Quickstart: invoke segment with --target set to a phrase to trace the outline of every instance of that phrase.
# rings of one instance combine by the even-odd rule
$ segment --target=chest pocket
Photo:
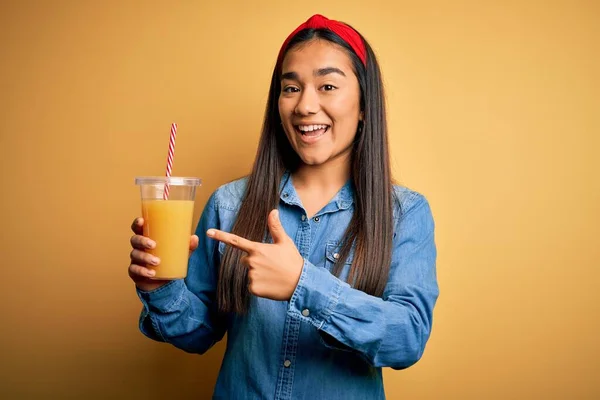
[[[328,262],[334,264],[338,262],[339,260],[341,249],[341,245],[338,244],[338,242],[328,242],[326,245],[326,257]],[[350,264],[353,262],[354,254],[354,248],[352,248],[346,260],[345,259],[345,264]]]
[[[336,266],[340,260],[340,256],[341,246],[336,242],[328,242],[326,245],[326,253],[325,268],[332,272],[333,272]],[[354,253],[355,249],[353,247],[343,265],[339,278],[346,281],[349,273],[350,268],[354,258]]]

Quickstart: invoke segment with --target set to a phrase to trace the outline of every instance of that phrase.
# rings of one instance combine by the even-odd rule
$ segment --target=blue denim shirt
[[[199,246],[190,258],[187,279],[173,281],[153,291],[137,291],[143,305],[139,328],[148,338],[169,343],[188,352],[203,354],[228,332],[226,350],[214,392],[215,399],[385,399],[381,367],[406,368],[418,361],[422,355],[432,327],[432,313],[438,294],[435,265],[434,223],[428,202],[422,195],[395,185],[393,252],[388,282],[382,297],[375,297],[353,288],[345,282],[353,256],[349,256],[339,279],[331,274],[343,235],[353,213],[353,188],[348,182],[330,203],[308,220],[289,174],[282,178],[279,210],[282,224],[304,258],[304,264],[298,284],[289,302],[252,297],[247,315],[218,316],[216,309],[217,273],[225,245],[205,236],[206,229],[213,228],[230,231],[237,215],[247,182],[245,178],[222,186],[212,194],[205,207],[196,231],[200,239]]]

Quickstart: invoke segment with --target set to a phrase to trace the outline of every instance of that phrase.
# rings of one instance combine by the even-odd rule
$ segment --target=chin
[[[322,151],[296,151],[299,156],[301,161],[304,165],[311,166],[318,166],[323,165],[331,161],[337,160],[344,162],[350,162],[351,154],[353,148],[351,146],[345,150],[338,153],[335,149],[319,149]]]
[[[301,152],[299,154],[301,160],[303,164],[311,166],[316,166],[321,165],[325,163],[330,159],[329,155],[323,154],[308,154]]]

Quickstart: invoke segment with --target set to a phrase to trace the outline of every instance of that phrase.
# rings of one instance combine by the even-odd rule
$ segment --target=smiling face
[[[341,46],[322,39],[314,39],[288,51],[282,63],[281,92],[278,103],[280,116],[285,133],[291,145],[304,164],[310,166],[321,166],[336,160],[342,159],[348,162],[359,120],[363,118],[360,108],[360,90],[358,81],[352,67],[352,61]]]

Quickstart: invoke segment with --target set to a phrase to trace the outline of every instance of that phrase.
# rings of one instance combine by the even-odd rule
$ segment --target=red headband
[[[287,38],[284,42],[280,50],[278,57],[278,64],[283,61],[283,54],[291,39],[299,32],[304,29],[312,28],[315,29],[328,29],[334,32],[346,42],[354,51],[358,56],[364,65],[366,66],[366,50],[361,37],[356,31],[347,25],[338,21],[331,20],[321,15],[317,14],[311,17],[305,22],[296,28]]]

